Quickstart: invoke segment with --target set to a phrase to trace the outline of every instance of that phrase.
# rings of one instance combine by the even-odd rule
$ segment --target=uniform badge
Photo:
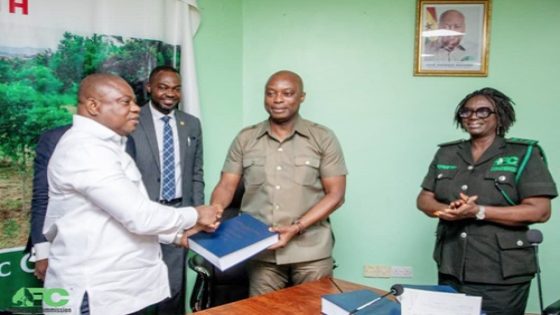
[[[494,161],[492,166],[490,170],[492,172],[500,171],[511,172],[517,172],[519,160],[520,159],[516,156],[504,156],[498,158]]]

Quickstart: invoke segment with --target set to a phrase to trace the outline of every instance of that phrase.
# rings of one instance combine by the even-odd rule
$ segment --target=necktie
[[[162,198],[167,201],[174,199],[175,195],[175,166],[174,147],[173,134],[172,129],[169,123],[170,118],[169,116],[165,116],[161,118],[164,122],[163,135],[163,155]]]

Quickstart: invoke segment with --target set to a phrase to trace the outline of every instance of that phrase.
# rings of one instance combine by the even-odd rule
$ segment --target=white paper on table
[[[401,315],[447,315],[451,314],[456,315],[480,315],[482,298],[481,297],[469,296],[459,293],[450,293],[429,291],[405,288],[401,298]]]

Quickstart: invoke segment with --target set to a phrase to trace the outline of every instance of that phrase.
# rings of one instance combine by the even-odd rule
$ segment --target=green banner
[[[23,252],[24,247],[17,247],[0,250],[0,293],[0,311],[19,309],[24,313],[30,314],[34,308],[41,306],[41,299],[30,299],[33,304],[23,301],[17,291],[23,292],[22,288],[42,288],[42,283],[33,275],[34,263],[28,261],[30,255]]]

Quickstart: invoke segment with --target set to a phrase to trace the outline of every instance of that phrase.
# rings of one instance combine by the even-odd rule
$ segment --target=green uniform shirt
[[[498,137],[475,164],[472,159],[470,141],[459,141],[441,145],[432,162],[422,185],[423,189],[433,192],[439,202],[446,204],[458,199],[460,192],[478,196],[477,204],[491,206],[507,206],[511,205],[497,187],[501,188],[513,203],[518,204],[525,198],[539,196],[553,198],[557,196],[556,186],[546,165],[539,147],[535,145],[523,171],[516,180],[517,172],[523,163],[529,145],[527,141],[509,140]],[[434,255],[440,273],[449,274],[462,281],[498,284],[520,283],[531,280],[536,270],[533,247],[527,242],[526,236],[527,226],[511,227],[473,219],[452,222],[440,220],[438,225]]]
[[[347,171],[341,147],[334,133],[326,127],[303,119],[297,116],[293,133],[282,142],[278,141],[272,134],[268,120],[244,129],[240,132],[231,145],[222,172],[242,175],[245,187],[241,208],[243,212],[249,213],[271,226],[279,225],[283,226],[291,224],[302,216],[325,195],[322,184],[321,178],[346,175]],[[287,246],[272,252],[264,252],[256,259],[282,264],[311,261],[331,256],[333,242],[329,223],[325,219],[309,227],[303,234],[292,239]]]

